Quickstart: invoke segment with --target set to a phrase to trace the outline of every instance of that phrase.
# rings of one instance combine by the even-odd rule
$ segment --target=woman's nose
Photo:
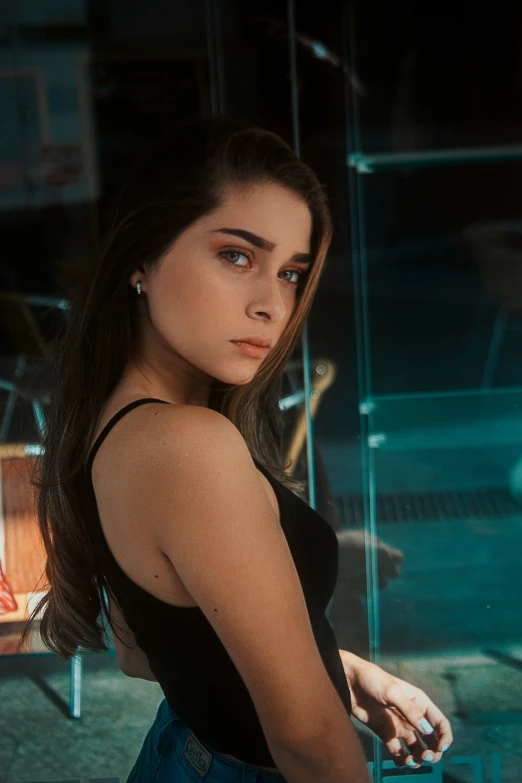
[[[271,281],[260,283],[261,289],[256,291],[254,307],[258,311],[265,312],[274,321],[282,320],[287,315],[288,305],[285,300],[284,293],[281,289],[283,285],[280,280],[275,281]]]

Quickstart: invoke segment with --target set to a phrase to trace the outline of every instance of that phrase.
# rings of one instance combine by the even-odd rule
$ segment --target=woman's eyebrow
[[[244,239],[259,248],[268,252],[272,251],[276,245],[272,242],[249,231],[238,228],[220,228],[212,231],[209,233],[222,233],[237,236]],[[304,264],[310,264],[312,260],[312,257],[310,253],[296,253],[292,256],[291,261]]]

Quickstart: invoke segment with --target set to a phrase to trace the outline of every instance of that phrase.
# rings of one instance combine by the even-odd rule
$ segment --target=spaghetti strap
[[[94,443],[89,454],[86,464],[86,471],[89,473],[95,456],[103,441],[115,424],[129,411],[142,404],[150,402],[157,402],[167,404],[171,404],[164,400],[153,398],[141,398],[134,401],[125,406],[114,415],[105,426]]]

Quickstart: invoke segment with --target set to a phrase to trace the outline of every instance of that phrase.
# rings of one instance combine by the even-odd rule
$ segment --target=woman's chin
[[[245,385],[251,381],[257,371],[259,365],[258,365],[252,369],[247,373],[244,368],[235,372],[230,371],[221,373],[221,374],[214,376],[217,380],[225,384],[236,386]]]

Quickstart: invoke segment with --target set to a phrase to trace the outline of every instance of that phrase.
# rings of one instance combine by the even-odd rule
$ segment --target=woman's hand
[[[339,650],[351,696],[353,715],[376,734],[386,746],[398,767],[408,766],[415,769],[424,761],[436,764],[453,741],[450,723],[440,710],[422,690],[397,677],[386,672],[381,668],[347,651]],[[431,728],[435,729],[430,734],[425,731]],[[404,750],[401,739],[409,750]]]

